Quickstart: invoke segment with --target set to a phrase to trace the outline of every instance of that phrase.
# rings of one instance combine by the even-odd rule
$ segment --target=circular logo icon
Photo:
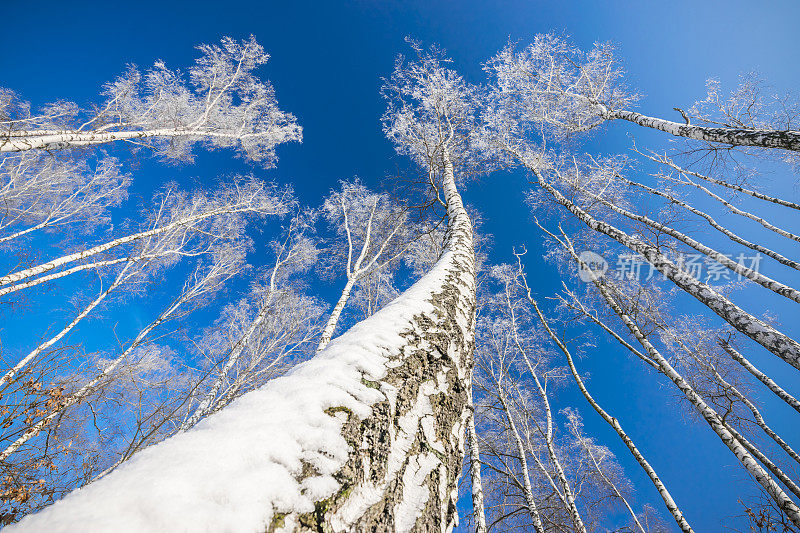
[[[580,279],[585,282],[591,282],[602,278],[608,269],[608,263],[603,257],[596,253],[589,251],[584,251],[579,254],[580,261],[578,274]]]

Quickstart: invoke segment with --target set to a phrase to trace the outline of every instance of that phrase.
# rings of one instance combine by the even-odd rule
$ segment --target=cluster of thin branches
[[[2,522],[8,524],[110,471],[139,450],[184,428],[285,369],[317,334],[322,305],[288,282],[292,275],[308,268],[316,253],[300,215],[294,217],[284,241],[272,243],[276,262],[267,286],[258,282],[241,305],[224,309],[216,325],[197,334],[196,311],[214,304],[233,279],[248,271],[247,254],[254,246],[248,227],[272,217],[283,217],[299,210],[291,190],[248,176],[232,178],[207,189],[185,190],[174,182],[162,186],[136,215],[123,220],[115,209],[125,201],[133,178],[120,161],[95,148],[105,143],[124,141],[168,159],[191,160],[192,146],[235,147],[248,159],[272,166],[277,144],[301,139],[294,117],[278,108],[272,87],[254,73],[269,58],[253,37],[240,42],[225,37],[220,44],[199,46],[201,56],[188,72],[188,80],[160,62],[143,74],[133,66],[103,89],[104,103],[84,108],[63,100],[35,111],[8,89],[0,92],[0,242],[4,256],[0,295],[9,314],[52,294],[64,294],[74,307],[27,325],[18,349],[4,349],[0,383],[3,422],[0,431],[0,450]],[[125,322],[110,347],[89,348],[84,339],[91,338],[92,319],[107,317],[136,301],[147,302],[140,326]],[[220,337],[224,330],[231,345],[243,346],[235,364],[228,365]]]
[[[561,313],[570,321],[599,328],[674,386],[678,399],[716,434],[762,491],[763,501],[745,506],[751,529],[763,531],[794,531],[800,528],[800,493],[796,471],[800,457],[775,418],[766,411],[760,395],[772,393],[790,408],[798,409],[795,397],[754,363],[769,354],[786,364],[788,373],[800,368],[800,346],[791,327],[763,314],[772,306],[789,308],[800,302],[800,291],[791,284],[798,265],[793,246],[799,239],[790,226],[775,222],[774,209],[798,210],[798,203],[753,185],[753,168],[744,182],[735,156],[792,160],[800,149],[800,132],[796,131],[797,103],[771,94],[751,75],[726,99],[717,82],[710,82],[707,97],[682,113],[682,124],[629,110],[636,99],[622,84],[623,72],[609,45],[598,45],[584,54],[559,37],[540,36],[523,49],[510,45],[485,65],[492,80],[486,113],[486,136],[504,164],[525,167],[531,177],[530,203],[551,245],[549,255],[565,277],[564,291],[555,297]],[[576,153],[574,138],[608,120],[621,120],[685,139],[672,153],[633,146],[633,156],[596,156]],[[574,379],[596,411],[615,428],[643,468],[646,462],[614,417],[604,414],[574,373]],[[653,471],[650,476],[680,528],[690,530],[688,523]],[[540,314],[542,324],[573,365],[568,346]],[[762,294],[766,303],[761,309],[743,294]],[[578,277],[585,282],[573,288],[569,285]],[[598,266],[596,257],[614,258]]]

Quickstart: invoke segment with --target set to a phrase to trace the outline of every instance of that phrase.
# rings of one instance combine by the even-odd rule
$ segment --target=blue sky
[[[538,32],[566,32],[583,48],[600,39],[617,42],[629,75],[627,81],[644,95],[640,107],[645,113],[674,118],[673,106],[685,107],[703,96],[705,78],[713,75],[732,85],[738,74],[756,69],[781,91],[800,86],[800,47],[796,44],[800,7],[797,2],[691,1],[649,2],[429,1],[385,2],[150,1],[120,2],[4,0],[3,5],[4,30],[0,35],[0,85],[14,90],[36,105],[62,98],[83,103],[95,101],[100,85],[120,73],[127,62],[146,68],[159,58],[172,67],[188,66],[197,54],[192,46],[228,35],[241,38],[253,33],[273,57],[262,72],[274,84],[281,107],[295,114],[304,129],[304,143],[280,147],[278,168],[259,174],[294,186],[302,202],[316,205],[337,180],[357,175],[372,185],[393,172],[398,161],[378,122],[385,106],[379,95],[381,77],[389,75],[396,54],[406,51],[404,36],[441,44],[453,56],[455,68],[476,83],[484,80],[479,66],[510,39],[525,41]],[[621,352],[601,341],[596,354],[582,365],[595,376],[590,385],[600,401],[623,422],[673,490],[674,496],[698,531],[721,530],[720,517],[741,514],[736,501],[749,488],[745,475],[707,428],[678,413],[673,392]],[[529,248],[530,268],[542,296],[557,289],[557,278],[552,268],[539,259],[544,250],[523,198],[525,185],[520,176],[497,174],[471,184],[463,196],[483,213],[487,231],[494,235],[493,261],[508,261],[512,246],[524,244]],[[199,155],[196,165],[172,168],[146,160],[136,172],[132,192],[146,198],[157,183],[169,179],[206,181],[219,175],[252,170],[226,152]],[[565,394],[559,403],[580,405],[588,428],[615,451],[639,490],[639,502],[649,501],[661,511],[655,492],[608,428],[575,397]],[[612,127],[607,135],[597,137],[587,149],[607,152],[628,150],[623,128]],[[319,286],[321,294],[332,295],[336,287]]]

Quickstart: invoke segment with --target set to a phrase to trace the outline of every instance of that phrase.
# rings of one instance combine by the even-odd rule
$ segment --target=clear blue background
[[[474,82],[484,80],[479,66],[510,39],[525,41],[537,32],[567,32],[584,49],[599,39],[616,41],[629,72],[628,83],[645,94],[640,108],[651,114],[675,118],[672,106],[688,106],[703,95],[704,81],[711,74],[733,84],[738,74],[756,68],[780,90],[800,86],[800,56],[797,36],[800,8],[798,2],[692,1],[647,2],[429,1],[395,2],[139,1],[133,2],[3,0],[0,10],[4,24],[0,37],[0,86],[11,88],[36,105],[62,98],[84,103],[95,101],[100,85],[121,72],[126,62],[145,68],[160,58],[173,68],[191,65],[197,43],[216,42],[223,34],[241,38],[253,33],[273,57],[263,72],[274,83],[281,107],[295,114],[304,128],[304,144],[280,147],[278,168],[255,173],[294,185],[301,200],[315,206],[337,180],[357,175],[373,185],[393,172],[398,160],[380,130],[379,118],[385,107],[379,95],[380,78],[390,73],[395,55],[406,50],[403,39],[407,34],[428,43],[437,42],[450,51],[455,67]],[[599,400],[622,421],[665,480],[697,531],[720,531],[722,517],[742,514],[736,499],[752,492],[745,474],[707,428],[680,413],[673,392],[621,352],[601,341],[598,350],[581,365],[594,376],[590,384]],[[463,196],[484,213],[486,230],[494,235],[493,261],[508,261],[512,246],[525,243],[530,251],[529,268],[542,296],[558,288],[553,268],[538,259],[544,250],[523,200],[524,182],[519,175],[496,175],[470,185]],[[201,154],[196,164],[172,169],[147,160],[136,173],[132,192],[146,199],[157,182],[168,179],[207,181],[216,176],[251,169],[226,153]],[[575,397],[564,393],[560,405],[576,404],[584,410],[587,428],[613,448],[638,488],[638,504],[649,501],[667,518],[655,492],[610,430]],[[604,151],[626,151],[628,144],[618,127],[597,140],[595,148]],[[778,425],[797,443],[797,425],[782,417]],[[314,289],[331,298],[337,288],[320,285]],[[797,376],[783,371],[789,387],[796,390]],[[40,334],[38,319],[29,323],[30,333]],[[769,369],[783,370],[765,359]],[[46,317],[43,306],[32,308]],[[143,311],[134,307],[130,317]]]

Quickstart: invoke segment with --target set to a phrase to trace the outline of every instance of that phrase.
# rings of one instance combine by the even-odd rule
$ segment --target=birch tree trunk
[[[759,465],[753,455],[779,477],[786,477],[783,473],[737,432],[727,425],[714,409],[701,398],[682,375],[678,373],[661,353],[652,345],[647,337],[617,303],[601,279],[596,279],[591,281],[601,296],[622,321],[632,334],[647,352],[651,359],[657,363],[661,372],[670,379],[691,403],[721,440],[731,451],[750,474],[765,490],[778,506],[795,525],[800,525],[800,509],[773,479]],[[575,261],[581,262],[568,239],[567,241],[568,251]],[[787,477],[789,484],[794,485]]]
[[[447,205],[448,229],[444,252],[431,271],[381,311],[350,329],[310,360],[203,420],[196,426],[133,457],[109,475],[11,527],[10,531],[104,531],[134,528],[138,531],[451,531],[457,522],[458,481],[463,459],[475,321],[475,278],[471,223],[456,188],[452,165],[445,155],[442,187]]]
[[[0,277],[0,285],[6,285],[48,272],[63,265],[88,258],[126,244],[166,233],[177,229],[189,227],[198,222],[228,213],[245,212],[248,208],[240,204],[234,207],[226,206],[175,220],[166,224],[144,231],[118,238],[85,250],[66,255],[36,266],[28,268]]]
[[[646,154],[634,148],[637,153],[655,162],[663,164],[684,175],[690,175],[711,183],[772,203],[800,211],[800,204],[775,197],[750,189],[745,188],[739,185],[696,172],[690,169],[681,167],[676,164],[669,158],[665,155]]]
[[[472,391],[472,387],[470,384],[469,395],[470,408],[471,412],[468,420],[467,435],[470,452],[470,462],[471,484],[472,499],[475,524],[475,533],[486,533],[487,529],[485,511],[482,479],[481,470],[480,451],[475,422],[475,412]]]
[[[7,152],[17,152],[37,149],[44,150],[58,150],[76,147],[82,147],[108,143],[121,140],[126,141],[156,137],[216,137],[228,139],[235,139],[266,136],[272,132],[237,135],[229,133],[200,129],[164,129],[103,132],[92,131],[48,132],[42,135],[37,132],[19,132],[12,138],[0,138],[0,153]]]
[[[538,169],[529,167],[535,174],[539,183],[556,201],[567,209],[591,229],[604,234],[643,256],[647,261],[679,287],[702,303],[738,330],[760,344],[768,350],[796,368],[800,369],[800,343],[774,328],[765,322],[748,313],[706,284],[699,281],[649,244],[633,237],[610,224],[595,218],[569,200],[559,191],[547,182]]]
[[[235,366],[246,347],[248,341],[258,328],[265,320],[270,309],[270,304],[275,294],[277,273],[282,265],[281,257],[279,255],[270,276],[269,291],[256,316],[242,335],[229,351],[227,359],[214,383],[195,409],[191,416],[187,417],[180,426],[181,432],[189,429],[210,412],[214,409],[217,396],[230,372]]]
[[[607,413],[596,401],[586,387],[574,363],[571,353],[567,347],[550,327],[548,322],[533,298],[525,280],[525,286],[527,290],[527,297],[533,306],[542,324],[550,337],[566,357],[570,371],[583,396],[597,413],[612,427],[648,476],[658,492],[667,508],[681,530],[686,533],[693,533],[693,529],[686,520],[670,493],[656,472],[636,446],[633,441],[622,428],[618,420]],[[637,524],[642,527],[626,500],[625,503]],[[618,490],[614,487],[619,497],[623,499]]]
[[[324,329],[318,346],[317,351],[324,349],[328,344],[332,338],[335,331],[338,320],[349,298],[352,289],[356,281],[355,277],[349,277],[335,306],[328,320]]]
[[[720,345],[731,357],[745,368],[749,372],[766,386],[777,396],[799,413],[800,413],[800,401],[786,391],[767,375],[756,367],[746,358],[736,350],[726,341],[720,340]]]
[[[745,246],[753,250],[761,253],[787,266],[796,270],[800,270],[800,262],[788,258],[775,251],[758,244],[748,241],[720,224],[710,215],[671,195],[648,186],[626,178],[618,176],[623,182],[640,188],[652,194],[665,198],[671,203],[677,205],[698,216],[704,219],[715,229],[719,231],[733,241]]]
[[[794,301],[800,304],[800,291],[761,274],[756,270],[748,268],[742,264],[732,260],[728,256],[669,226],[658,222],[646,216],[628,211],[607,200],[595,195],[590,196],[607,206],[612,210],[632,220],[636,220],[677,240],[704,254],[713,260],[739,275],[748,279],[778,294]]]
[[[111,284],[91,302],[85,306],[81,312],[68,324],[54,336],[39,345],[24,357],[0,378],[0,386],[11,380],[17,374],[30,362],[40,354],[56,343],[73,329],[93,310],[113,291],[135,274],[128,273],[129,268],[135,264],[130,263],[124,266],[122,270]]]
[[[800,151],[800,132],[796,131],[763,130],[751,129],[723,128],[706,127],[682,124],[641,114],[636,112],[619,110],[609,113],[606,118],[625,120],[643,126],[663,131],[672,135],[702,141],[721,143],[736,146],[748,146],[783,149],[793,151]]]
[[[533,522],[534,527],[537,533],[543,533],[544,529],[533,493],[532,485],[530,479],[529,468],[527,460],[527,453],[523,445],[523,443],[504,394],[502,386],[499,381],[495,381],[499,398],[511,432],[513,436],[520,462],[520,468],[523,479],[523,490],[527,508]]]

